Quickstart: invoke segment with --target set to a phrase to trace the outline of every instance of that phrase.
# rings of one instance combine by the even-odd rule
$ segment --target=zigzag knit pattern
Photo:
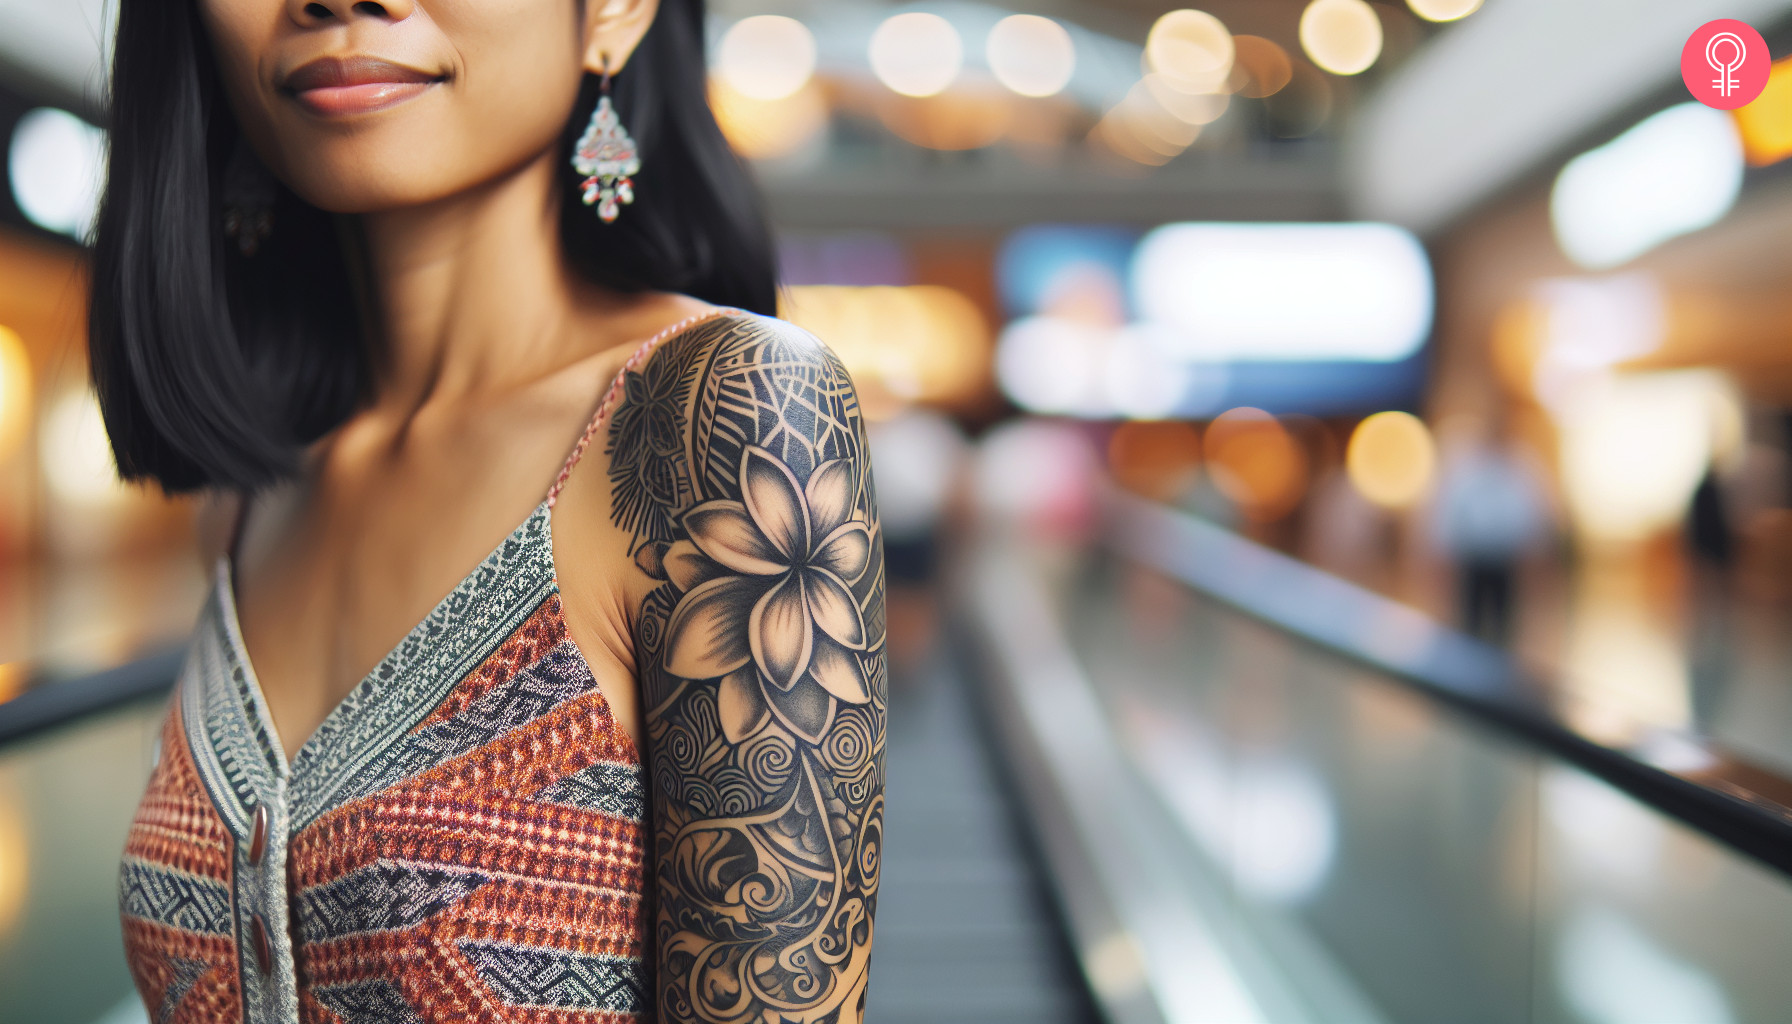
[[[282,1010],[278,983],[263,979],[248,911],[257,890],[245,887],[247,826],[261,781],[255,772],[259,693],[240,690],[228,673],[193,669],[231,661],[195,656],[181,686],[202,688],[204,700],[178,699],[168,714],[160,759],[131,831],[119,881],[129,963],[151,1018],[159,1024],[246,1020],[338,1024],[456,1021],[618,1024],[640,1018],[646,1002],[642,775],[634,747],[615,722],[585,660],[567,636],[557,592],[550,588],[537,607],[434,704],[416,709],[414,726],[342,760],[353,765],[335,790],[352,796],[289,833],[284,866],[286,935],[277,937],[274,972],[290,969],[294,999]],[[197,706],[208,721],[195,728],[183,715]],[[233,748],[194,752],[194,740]],[[337,722],[339,734],[354,735],[353,722]]]

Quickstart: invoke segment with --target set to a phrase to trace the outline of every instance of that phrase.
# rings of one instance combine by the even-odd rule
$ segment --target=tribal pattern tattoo
[[[862,1018],[882,843],[886,698],[882,548],[860,408],[847,373],[833,354],[801,331],[776,321],[729,315],[713,319],[673,339],[628,376],[607,437],[614,522],[630,534],[633,564],[657,583],[639,607],[634,627],[653,789],[659,1019],[668,1022],[856,1022]]]

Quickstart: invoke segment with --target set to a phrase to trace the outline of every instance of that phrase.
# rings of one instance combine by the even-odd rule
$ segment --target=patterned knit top
[[[648,1017],[645,788],[637,750],[615,719],[564,622],[552,556],[551,511],[565,478],[616,402],[624,376],[661,343],[722,310],[674,326],[641,346],[619,375],[545,500],[358,684],[287,763],[241,639],[228,557],[224,557],[166,718],[155,768],[130,830],[121,869],[120,896],[128,964],[153,1022],[337,1023],[458,1021],[606,1024]]]

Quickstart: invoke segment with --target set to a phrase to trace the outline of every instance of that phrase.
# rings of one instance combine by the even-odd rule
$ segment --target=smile
[[[384,110],[415,98],[445,79],[446,75],[434,74],[375,57],[358,56],[349,58],[326,57],[306,64],[289,74],[281,84],[281,90],[314,114],[329,117],[347,116]]]

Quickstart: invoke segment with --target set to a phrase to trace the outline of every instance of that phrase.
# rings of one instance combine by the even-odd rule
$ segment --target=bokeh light
[[[1147,38],[1145,54],[1147,68],[1187,92],[1209,92],[1223,88],[1232,70],[1235,50],[1231,34],[1215,16],[1202,11],[1182,9],[1166,13],[1155,22]]]
[[[957,492],[970,445],[961,427],[952,418],[928,409],[910,409],[892,418],[870,424],[867,434],[872,461],[876,468],[880,530],[886,540],[926,540],[936,530]]]
[[[29,843],[25,816],[20,812],[12,786],[0,785],[0,939],[10,938],[24,908],[30,888]]]
[[[1059,224],[1036,224],[1017,230],[1002,243],[995,265],[998,290],[1004,307],[1012,315],[1029,315],[1057,303],[1067,286],[1083,278],[1094,278],[1107,306],[1099,315],[1103,320],[1118,321],[1125,319],[1123,279],[1138,237],[1131,229],[1103,226]]]
[[[1297,506],[1307,487],[1307,461],[1303,449],[1274,417],[1262,410],[1248,407],[1230,410],[1211,421],[1204,436],[1203,451],[1213,483],[1249,519],[1265,523],[1283,518]]]
[[[709,92],[710,103],[718,124],[732,148],[743,157],[756,160],[768,160],[791,156],[823,136],[828,124],[828,107],[819,90],[811,85],[781,99],[767,100],[754,98],[739,92],[718,76],[711,80]]]
[[[1191,93],[1183,91],[1163,75],[1151,72],[1140,81],[1154,102],[1165,112],[1188,125],[1204,126],[1218,119],[1228,108],[1231,99],[1225,92]]]
[[[1105,370],[1105,334],[1101,329],[1061,317],[1036,315],[1011,322],[1003,331],[997,343],[996,375],[1003,392],[1022,409],[1042,414],[1101,415],[1106,412],[1103,385]]]
[[[1137,420],[1155,420],[1179,414],[1191,389],[1193,370],[1189,365],[1166,354],[1165,347],[1155,336],[1157,332],[1144,325],[1132,325],[1110,335],[1105,356],[1104,386],[1107,409],[1115,414]]]
[[[1048,97],[1061,92],[1069,83],[1075,71],[1076,53],[1073,39],[1063,26],[1049,18],[1034,15],[1016,14],[1003,19],[990,31],[986,46],[986,58],[992,73],[998,82],[1019,95],[1031,97]]]
[[[1420,17],[1433,22],[1447,22],[1461,19],[1479,10],[1484,0],[1406,0],[1412,11]]]
[[[909,12],[895,15],[885,20],[873,34],[869,49],[869,58],[874,74],[889,89],[903,95],[921,97],[936,95],[949,87],[958,76],[963,66],[963,40],[951,23],[938,15],[924,12]]]
[[[1195,481],[1201,462],[1201,435],[1195,427],[1185,422],[1156,421],[1121,423],[1109,439],[1108,458],[1110,472],[1119,486],[1155,500],[1171,501]]]
[[[118,479],[110,445],[97,399],[90,389],[69,391],[51,404],[45,417],[39,440],[39,455],[46,483],[52,496],[69,506],[77,508],[101,508],[116,505],[128,492]]]
[[[1774,64],[1763,92],[1752,102],[1731,112],[1742,139],[1747,162],[1755,166],[1765,166],[1792,156],[1792,57]]]
[[[1229,99],[1223,94],[1185,92],[1169,84],[1163,75],[1152,72],[1135,84],[1121,102],[1108,112],[1092,133],[1092,137],[1123,157],[1148,166],[1160,166],[1184,151],[1198,138],[1204,125],[1218,118],[1226,109]]]
[[[20,211],[35,224],[47,230],[84,240],[90,233],[103,186],[105,142],[104,132],[64,110],[40,107],[27,113],[17,122],[10,144],[8,164],[12,193]]]
[[[1353,432],[1346,453],[1346,468],[1351,483],[1362,496],[1373,503],[1387,508],[1398,509],[1413,505],[1427,494],[1434,479],[1436,459],[1431,433],[1419,419],[1405,412],[1387,411],[1366,417]]]
[[[1731,115],[1691,101],[1654,114],[1605,145],[1573,158],[1558,175],[1551,196],[1551,218],[1561,250],[1575,263],[1591,270],[1620,266],[1669,239],[1712,225],[1732,208],[1740,192],[1745,168],[1740,137]]]
[[[1589,382],[1563,410],[1559,420],[1562,477],[1569,507],[1582,534],[1593,541],[1622,544],[1640,542],[1680,521],[1699,482],[1711,465],[1719,423],[1741,414],[1722,411],[1722,404],[1741,404],[1730,381],[1714,371],[1686,370],[1645,374],[1616,374]]]
[[[13,330],[0,326],[0,463],[9,458],[19,449],[31,423],[32,385],[30,361],[21,338]]]
[[[983,148],[1001,140],[1012,122],[1016,106],[1006,94],[988,89],[950,91],[927,97],[888,96],[878,109],[880,121],[896,136],[915,145],[942,151],[959,151]]]
[[[1283,48],[1271,40],[1255,35],[1234,36],[1235,60],[1231,82],[1233,91],[1248,98],[1263,98],[1274,95],[1288,85],[1293,75],[1291,59]]]
[[[1093,521],[1093,485],[1100,473],[1100,459],[1084,430],[1077,424],[1021,418],[997,425],[981,437],[971,465],[971,493],[977,509],[995,520],[1020,526],[1048,535],[1083,536]]]
[[[779,314],[821,338],[826,339],[859,384],[869,415],[880,416],[910,402],[947,402],[964,397],[986,381],[986,365],[991,344],[988,326],[970,298],[953,289],[939,286],[822,286],[789,287]]]
[[[1381,24],[1373,8],[1364,0],[1313,0],[1302,14],[1299,25],[1299,34],[1302,46],[1309,58],[1322,69],[1337,75],[1356,75],[1370,68],[1380,55],[1383,39]]]
[[[816,40],[808,28],[796,19],[774,15],[760,15],[742,19],[727,30],[718,46],[715,73],[737,93],[756,100],[776,100],[792,95],[808,83],[814,72],[817,56]]]
[[[1414,354],[1430,334],[1434,304],[1432,274],[1424,249],[1413,235],[1392,225],[1335,223],[1305,224],[1192,223],[1166,225],[1148,234],[1135,253],[1132,278],[1134,304],[1142,318],[1178,331],[1178,355],[1211,363],[1232,360],[1398,360]]]
[[[1145,37],[1145,67],[1176,85],[1179,90],[1201,93],[1223,89],[1233,64],[1233,40],[1224,23],[1205,11],[1188,11],[1165,13],[1150,29],[1150,36]]]

